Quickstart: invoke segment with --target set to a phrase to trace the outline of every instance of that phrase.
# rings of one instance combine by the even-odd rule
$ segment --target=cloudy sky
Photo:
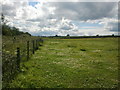
[[[14,26],[20,29],[20,31],[28,32],[33,35],[48,36],[60,35],[63,36],[69,34],[72,36],[94,35],[98,35],[97,34],[101,35],[105,35],[118,34],[118,0],[114,0],[114,2],[109,2],[112,0],[102,0],[101,2],[97,2],[100,0],[90,0],[90,2],[87,2],[87,0],[66,0],[66,2],[64,2],[65,0],[40,0],[23,0],[19,1],[11,0],[5,0],[1,2],[0,3],[2,3],[2,12],[5,16],[8,21],[7,25]]]

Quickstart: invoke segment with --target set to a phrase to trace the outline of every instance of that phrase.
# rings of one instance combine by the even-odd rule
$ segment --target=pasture
[[[21,70],[20,72],[12,81],[7,87],[14,88],[116,88],[118,84],[118,38],[92,38],[72,39],[52,39],[46,38],[48,39],[44,39],[43,47],[42,45],[29,60],[25,62],[21,62]]]

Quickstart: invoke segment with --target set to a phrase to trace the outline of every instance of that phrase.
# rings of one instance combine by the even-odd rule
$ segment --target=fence
[[[32,44],[32,48],[30,48],[30,41],[27,41],[27,43],[26,43],[26,50],[22,50],[22,52],[25,52],[25,53],[21,53],[21,50],[20,47],[17,47],[17,68],[20,69],[20,61],[23,59],[23,62],[24,60],[29,60],[30,57],[30,55],[34,54],[36,50],[38,50],[38,47],[42,45],[39,42],[42,42],[43,43],[43,40],[40,39],[40,40],[33,40],[31,44]],[[26,56],[26,59],[25,59]],[[25,51],[26,51],[26,52]],[[26,53],[26,54],[25,54]]]
[[[16,50],[16,56],[15,56],[11,54],[9,54],[2,52],[2,62],[3,60],[2,65],[2,74],[3,88],[6,87],[7,87],[9,81],[11,81],[20,70],[20,66],[21,62],[27,61],[29,60],[31,55],[35,53],[36,50],[38,50],[38,47],[42,45],[40,44],[44,42],[43,41],[42,39],[36,39],[38,40],[34,40],[25,42],[26,44],[24,47],[26,48],[22,49],[21,47],[17,47]]]

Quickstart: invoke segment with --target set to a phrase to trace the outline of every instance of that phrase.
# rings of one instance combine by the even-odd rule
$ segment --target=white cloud
[[[117,13],[116,6],[117,8],[117,3],[109,2],[91,2],[93,3],[89,2],[72,2],[74,3],[68,2],[64,2],[58,3],[60,2],[53,2],[55,3],[50,3],[51,6],[55,6],[56,8],[55,13],[56,13],[54,17],[58,16],[56,17],[60,18],[64,16],[65,18],[77,20],[89,20],[87,19],[93,20],[100,19],[106,17],[110,18],[112,17],[116,17]]]
[[[99,23],[100,24],[104,25],[104,28],[108,30],[108,31],[117,32],[118,32],[118,19],[113,18],[109,19],[107,18],[103,18],[105,19],[101,19]]]
[[[3,8],[3,12],[9,22],[8,23],[9,25],[18,27],[21,31],[29,32],[34,35],[57,35],[55,34],[62,35],[68,35],[66,34],[75,35],[87,35],[106,34],[111,34],[115,33],[116,35],[117,27],[117,3],[112,3],[107,2],[107,3],[102,2],[96,3],[95,2],[91,3],[75,3],[69,2],[63,3],[53,2],[41,1],[43,2],[39,1],[41,3],[37,3],[34,7],[30,5],[29,4],[28,0],[25,2],[23,0],[14,2],[8,0],[4,0],[2,8]],[[96,24],[100,25],[98,24],[104,25],[100,27],[98,26],[84,26],[85,23]],[[74,21],[80,22],[83,26],[80,26],[73,22]],[[80,0],[76,0],[74,1],[78,1]],[[109,0],[104,0],[107,1]]]

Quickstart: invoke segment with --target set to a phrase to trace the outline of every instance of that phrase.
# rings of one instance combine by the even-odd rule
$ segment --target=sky
[[[7,24],[12,27],[13,26],[17,27],[20,31],[27,32],[28,32],[33,35],[38,36],[53,36],[57,35],[61,36],[65,36],[68,34],[72,36],[85,36],[102,35],[107,35],[118,34],[118,21],[119,23],[118,16],[118,0],[108,0],[102,0],[100,3],[99,0],[91,0],[88,2],[87,3],[88,0],[44,0],[17,0],[3,0],[5,1],[0,2],[2,5],[2,13],[5,15],[6,19],[8,22]]]

